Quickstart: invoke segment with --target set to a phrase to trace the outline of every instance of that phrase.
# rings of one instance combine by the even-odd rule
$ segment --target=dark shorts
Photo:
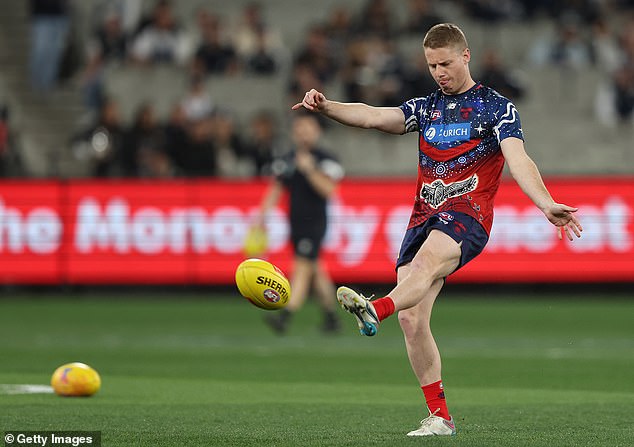
[[[460,262],[456,270],[457,270],[481,253],[488,241],[488,236],[484,228],[472,217],[464,213],[449,211],[444,211],[432,216],[420,225],[407,230],[404,237],[396,264],[396,269],[412,261],[414,257],[433,229],[437,229],[448,235],[457,242],[462,244]]]
[[[291,236],[290,236],[295,255],[312,260],[318,259],[322,243],[326,230],[326,225],[312,225],[308,226],[304,225],[303,226],[292,224],[291,227]]]

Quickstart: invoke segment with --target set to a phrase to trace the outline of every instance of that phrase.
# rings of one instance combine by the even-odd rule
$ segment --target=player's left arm
[[[574,214],[578,209],[567,205],[555,202],[547,189],[536,165],[526,152],[522,140],[514,137],[504,138],[500,144],[502,152],[509,166],[511,174],[522,190],[544,214],[551,223],[560,229],[557,236],[562,239],[564,232],[569,240],[573,241],[573,234],[577,237],[581,237],[582,227]]]
[[[324,198],[330,198],[333,194],[336,188],[338,181],[341,176],[334,172],[338,164],[332,161],[331,169],[324,170],[323,166],[318,166],[318,162],[312,154],[308,152],[298,151],[296,155],[296,166],[304,175],[313,188]],[[332,173],[325,171],[332,170]],[[321,163],[330,163],[327,161]]]

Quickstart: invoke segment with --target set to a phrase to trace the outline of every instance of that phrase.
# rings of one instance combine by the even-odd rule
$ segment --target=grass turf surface
[[[409,368],[396,318],[385,321],[377,338],[357,336],[355,323],[343,313],[344,332],[337,336],[322,336],[319,331],[320,317],[315,307],[309,304],[294,321],[289,335],[275,337],[261,321],[265,313],[237,297],[189,295],[123,296],[92,295],[11,297],[6,293],[0,304],[0,384],[47,384],[54,369],[65,362],[82,361],[96,368],[102,376],[102,390],[92,398],[61,398],[51,394],[0,394],[0,430],[101,430],[103,446],[385,446],[434,445],[473,446],[627,446],[634,444],[634,300],[604,298],[563,300],[555,296],[518,296],[489,299],[479,295],[465,296],[446,295],[437,303],[432,324],[443,358],[443,375],[449,407],[457,422],[458,435],[454,438],[410,439],[405,436],[426,413],[421,393]]]

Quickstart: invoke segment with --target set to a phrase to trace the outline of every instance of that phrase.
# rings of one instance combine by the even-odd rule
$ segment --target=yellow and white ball
[[[267,261],[255,258],[251,258],[244,261],[239,264],[236,270],[236,284],[242,296],[258,307],[268,310],[275,310],[280,309],[286,306],[290,298],[291,291],[289,281],[281,270]]]
[[[64,396],[90,396],[99,391],[101,384],[101,380],[99,374],[91,367],[83,363],[78,362],[74,362],[63,365],[56,369],[51,378],[51,385],[57,395]]]

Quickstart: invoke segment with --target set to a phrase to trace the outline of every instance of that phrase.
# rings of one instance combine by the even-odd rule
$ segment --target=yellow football
[[[251,258],[244,261],[239,264],[236,270],[236,284],[241,295],[256,306],[268,310],[274,310],[282,308],[287,305],[291,293],[289,281],[281,270],[267,261],[255,258]]]
[[[62,365],[56,369],[51,378],[51,385],[57,395],[64,396],[90,396],[96,393],[100,389],[101,381],[99,374],[93,368],[83,363],[75,362]]]

